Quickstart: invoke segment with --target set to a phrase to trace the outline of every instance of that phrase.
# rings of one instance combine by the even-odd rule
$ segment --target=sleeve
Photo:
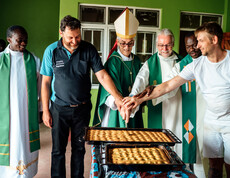
[[[134,84],[132,88],[132,90],[130,94],[131,95],[135,95],[141,93],[149,84],[149,70],[147,61],[146,61],[139,71],[137,76],[136,76]]]
[[[94,73],[95,73],[103,69],[104,69],[101,59],[95,47],[92,45],[90,48],[90,54],[91,66]]]
[[[149,84],[149,69],[147,61],[146,61],[141,68],[138,73],[135,79],[135,80],[132,90],[130,94],[130,96],[133,96],[142,92]],[[138,110],[140,109],[140,106],[137,106],[136,108],[131,111],[131,113],[130,117],[133,118]]]
[[[186,80],[191,81],[194,79],[195,79],[194,72],[193,68],[194,70],[194,60],[193,62],[187,65],[186,64],[186,68],[185,66],[184,68],[179,74],[179,76]]]
[[[152,103],[154,106],[164,101],[165,100],[170,98],[176,95],[176,94],[179,89],[179,87],[174,90],[161,96],[157,98],[152,100]],[[171,73],[166,77],[166,81],[167,81],[173,78],[179,74],[180,72],[180,64],[178,63],[176,63],[174,67],[172,69]]]
[[[51,46],[48,46],[45,51],[43,57],[43,59],[41,67],[40,74],[47,76],[53,76],[53,72],[52,61],[53,50],[49,47]]]
[[[109,95],[106,100],[105,103],[106,106],[113,110],[117,110],[117,106],[116,106],[114,97],[111,95]]]

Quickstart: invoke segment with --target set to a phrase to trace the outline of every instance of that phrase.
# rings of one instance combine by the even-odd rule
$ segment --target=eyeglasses
[[[197,47],[197,43],[195,43],[191,45],[186,45],[186,49],[189,50],[193,48],[194,49],[198,48]]]
[[[171,44],[167,44],[163,45],[164,44],[158,44],[158,47],[160,48],[167,47],[165,48],[170,48],[174,45]]]
[[[127,45],[129,47],[135,46],[134,45],[134,41],[130,41],[129,43],[124,43],[126,42],[120,43],[120,42],[118,43],[122,46],[120,47],[125,47]]]

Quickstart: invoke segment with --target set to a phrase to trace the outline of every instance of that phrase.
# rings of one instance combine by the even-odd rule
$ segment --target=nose
[[[73,37],[72,42],[75,46],[77,40],[74,38]]]
[[[165,50],[169,49],[167,47],[167,45],[163,45],[163,49]]]

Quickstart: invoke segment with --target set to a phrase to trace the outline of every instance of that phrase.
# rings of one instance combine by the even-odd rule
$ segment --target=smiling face
[[[132,47],[134,46],[134,42],[133,38],[129,39],[120,38],[119,41],[117,38],[117,44],[119,48],[120,51],[124,56],[129,57],[130,53],[131,55]]]
[[[187,52],[191,57],[195,59],[196,58],[198,58],[201,54],[201,52],[199,48],[197,48],[197,38],[196,40],[195,35],[191,35],[193,36],[185,37],[185,47]]]
[[[171,56],[172,55],[173,47],[174,45],[172,41],[172,37],[169,35],[160,35],[158,36],[157,47],[159,54],[160,55],[166,58],[167,57]]]
[[[79,45],[81,41],[81,33],[80,28],[74,29],[72,30],[67,26],[64,31],[59,30],[60,35],[62,38],[62,42],[64,47],[71,53],[73,53],[76,48],[77,50],[77,48]]]
[[[212,39],[211,35],[204,31],[202,31],[198,33],[197,38],[198,42],[197,47],[201,50],[202,54],[202,55],[206,56],[210,56],[208,55],[212,54],[214,45]]]
[[[8,41],[10,46],[9,46],[11,50],[16,51],[23,52],[25,49],[27,45],[28,37],[28,35],[23,33],[19,30],[16,30],[12,35],[12,36],[7,38],[7,42]]]

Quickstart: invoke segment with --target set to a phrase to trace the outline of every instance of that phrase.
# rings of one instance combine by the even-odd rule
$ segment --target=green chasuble
[[[124,97],[129,95],[131,91],[131,89],[135,79],[138,72],[141,67],[141,62],[139,58],[135,55],[134,54],[134,59],[131,61],[123,61],[121,56],[120,56],[118,52],[114,51],[108,60],[105,64],[105,68],[111,77],[117,89],[121,94]],[[93,122],[93,125],[97,126],[101,126],[101,122],[103,118],[105,111],[106,105],[105,107],[105,102],[107,98],[110,94],[100,85],[100,87],[98,93],[97,103]],[[109,118],[108,127],[120,127],[122,128],[126,127],[125,121],[122,118],[118,110],[112,110],[111,108]],[[136,113],[134,118],[130,118],[128,125],[129,128],[142,128],[143,126],[142,112],[141,110]]]
[[[158,53],[155,53],[147,60],[149,69],[149,85],[157,85],[162,83],[162,76],[161,69],[160,60],[158,56]],[[148,112],[148,128],[154,128],[161,129],[162,127],[162,103],[157,104],[159,105],[153,106],[152,104],[152,100],[148,101],[147,100]],[[177,55],[178,59],[175,61],[178,62],[183,58],[175,52],[173,52]]]
[[[182,159],[185,163],[196,163],[196,112],[196,85],[195,81],[191,81],[193,82],[188,82],[181,86],[182,92],[182,134],[183,138],[182,145],[183,148]],[[185,66],[193,61],[193,60],[190,55],[188,55],[180,61],[180,71],[182,71]]]
[[[3,53],[0,59],[0,100],[1,98],[0,107],[0,122],[1,120],[0,129],[0,165],[9,166],[10,146],[9,136],[10,127],[9,129],[10,123],[10,110],[9,106],[10,106],[10,66],[11,61],[10,58],[10,54],[6,53]],[[30,142],[30,151],[32,152],[38,150],[40,147],[39,131],[38,116],[38,107],[37,82],[36,67],[36,63],[34,58],[32,54],[25,50],[24,55],[24,61],[26,72],[27,85],[28,101],[29,132]]]

